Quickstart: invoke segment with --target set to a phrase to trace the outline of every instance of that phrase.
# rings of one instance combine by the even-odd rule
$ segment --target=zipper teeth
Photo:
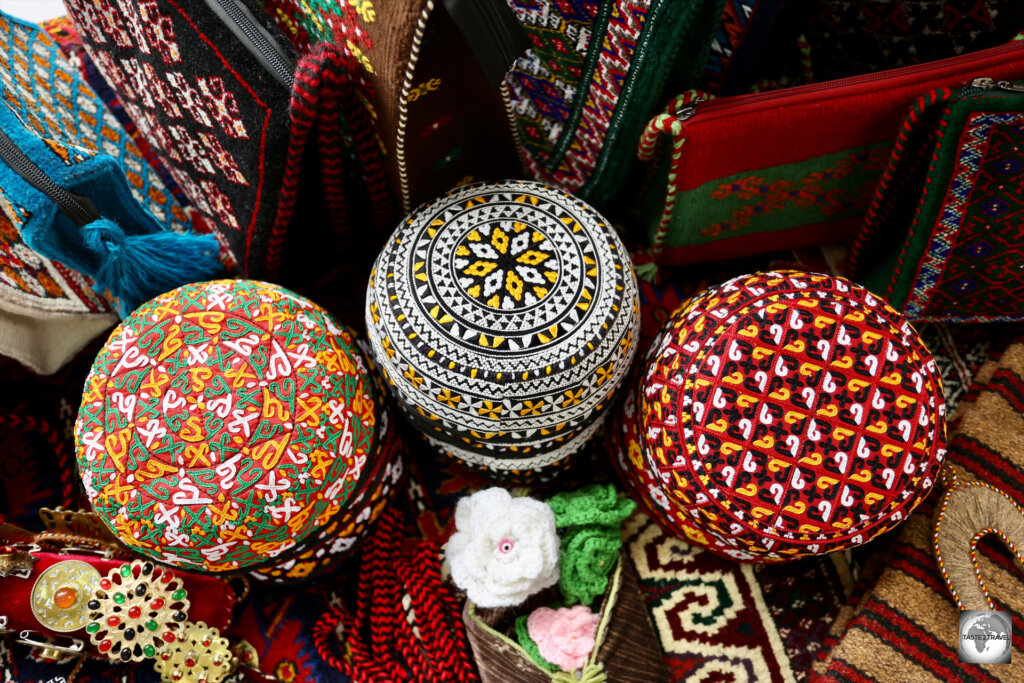
[[[85,206],[71,193],[58,185],[15,144],[4,132],[0,129],[0,158],[16,173],[36,189],[44,194],[57,205],[60,210],[79,227],[98,219],[99,215]]]
[[[277,74],[282,82],[291,87],[294,83],[294,75],[286,57],[282,53],[279,47],[269,41],[259,30],[254,21],[243,8],[239,6],[238,0],[215,0],[235,25],[244,35],[254,49],[258,52]]]
[[[905,67],[844,78],[823,83],[809,84],[781,90],[725,98],[701,103],[699,113],[713,111],[765,101],[823,91],[887,79],[896,74],[903,76],[933,70],[939,67],[952,66],[975,61],[1007,52],[1024,50],[1024,40],[1005,44],[976,53],[949,58],[935,62],[922,63]]]

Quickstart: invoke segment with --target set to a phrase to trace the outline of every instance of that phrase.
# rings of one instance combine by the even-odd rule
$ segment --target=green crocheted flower
[[[613,527],[593,525],[587,525],[572,529],[562,539],[561,544],[559,588],[568,605],[579,603],[590,605],[606,591],[609,575],[615,564],[622,543],[618,526]]]
[[[580,525],[593,524],[618,528],[621,524],[636,509],[636,503],[628,498],[620,498],[614,485],[610,484],[593,484],[577,490],[557,494],[547,501],[554,513],[557,527],[561,528]]]

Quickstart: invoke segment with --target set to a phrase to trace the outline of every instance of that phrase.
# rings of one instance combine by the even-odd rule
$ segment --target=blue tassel
[[[105,217],[81,227],[84,244],[100,256],[100,266],[93,275],[101,288],[106,288],[115,299],[115,306],[123,317],[149,299],[188,283],[211,280],[223,274],[224,269],[218,258],[220,248],[214,235],[180,234],[169,232],[127,236],[117,224]]]

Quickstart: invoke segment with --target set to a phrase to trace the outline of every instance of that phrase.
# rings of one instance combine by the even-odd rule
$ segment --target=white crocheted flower
[[[531,595],[556,583],[559,577],[558,562],[559,541],[556,531],[554,514],[548,505],[535,499],[523,497],[513,498],[506,490],[496,487],[478,492],[459,501],[455,515],[456,531],[448,542],[446,552],[453,581],[466,592],[469,599],[481,607],[492,608],[517,605]]]

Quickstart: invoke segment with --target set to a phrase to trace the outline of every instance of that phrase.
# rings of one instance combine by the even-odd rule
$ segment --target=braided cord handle
[[[894,207],[896,198],[905,192],[912,174],[905,172],[905,164],[913,160],[910,155],[925,151],[910,149],[915,136],[919,132],[919,123],[929,111],[952,100],[956,94],[949,88],[939,88],[919,96],[911,106],[894,141],[893,150],[876,188],[872,200],[868,206],[864,223],[851,245],[847,256],[845,270],[849,276],[858,279],[865,275],[864,255],[878,235],[884,233],[884,228]],[[906,257],[906,246],[899,257],[899,266],[895,269],[886,293],[891,296],[893,288]]]
[[[642,162],[649,162],[653,157],[662,134],[671,136],[672,144],[664,205],[659,223],[651,240],[651,247],[643,252],[647,260],[635,266],[637,276],[649,282],[655,281],[658,276],[657,260],[661,253],[664,241],[667,235],[678,193],[677,179],[682,167],[682,153],[686,140],[683,134],[684,122],[693,115],[697,104],[715,98],[712,94],[702,90],[693,89],[686,91],[669,101],[664,112],[653,117],[645,127],[638,145],[637,156]]]

